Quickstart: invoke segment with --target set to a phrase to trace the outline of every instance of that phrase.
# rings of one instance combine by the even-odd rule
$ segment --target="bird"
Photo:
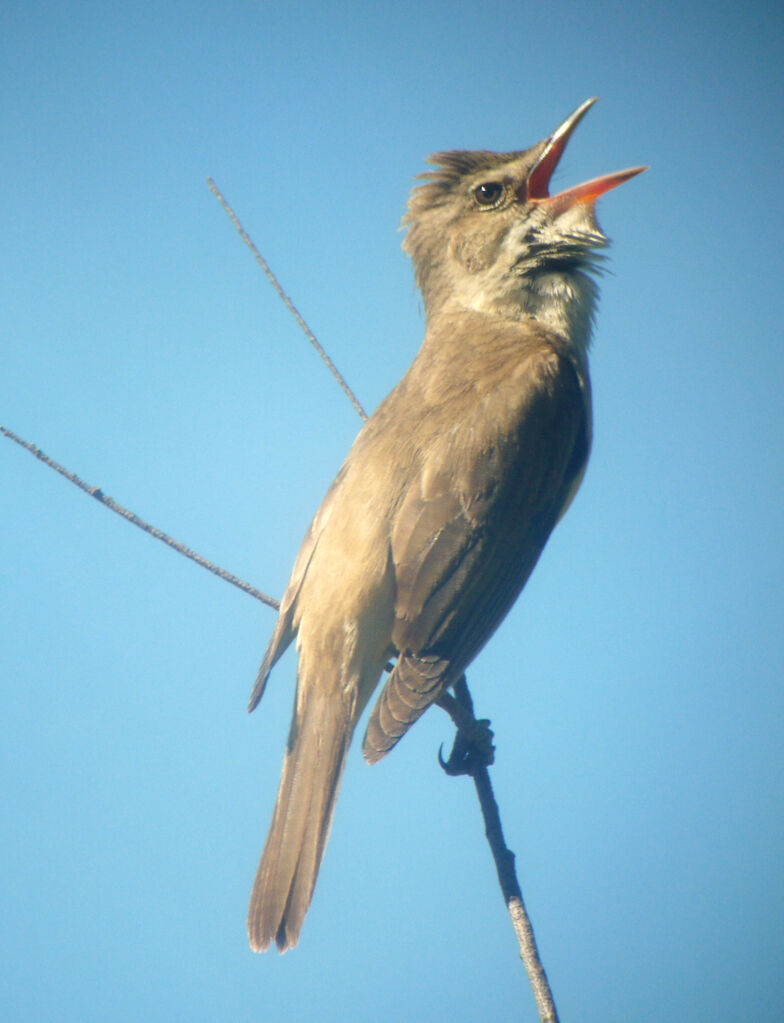
[[[272,667],[295,639],[298,653],[295,700],[277,801],[252,892],[247,924],[251,948],[262,952],[274,942],[282,953],[298,943],[328,839],[349,746],[358,722],[385,672],[391,667],[369,719],[362,748],[371,765],[386,755],[433,702],[457,682],[507,614],[528,579],[553,529],[569,506],[583,478],[591,445],[591,396],[588,355],[598,294],[596,279],[608,241],[595,218],[596,199],[647,168],[637,167],[601,176],[550,196],[550,180],[576,127],[596,100],[583,102],[549,137],[522,151],[452,150],[433,154],[407,205],[403,248],[412,259],[425,310],[426,337],[409,370],[364,425],[310,525],[294,565],[248,706],[251,712],[261,700]]]

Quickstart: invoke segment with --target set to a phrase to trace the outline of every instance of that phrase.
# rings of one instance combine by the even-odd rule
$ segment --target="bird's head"
[[[558,328],[568,332],[579,322],[587,344],[596,291],[590,276],[598,261],[597,251],[609,243],[595,219],[596,199],[646,168],[636,167],[590,180],[551,196],[549,190],[551,178],[575,128],[596,100],[588,99],[548,138],[523,151],[499,153],[486,151],[452,151],[437,153],[428,159],[437,168],[420,176],[425,182],[413,190],[403,224],[408,229],[404,247],[413,260],[428,314],[453,304],[510,317],[564,318]]]

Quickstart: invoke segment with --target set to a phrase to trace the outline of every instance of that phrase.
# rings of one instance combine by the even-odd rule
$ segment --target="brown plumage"
[[[426,339],[410,370],[365,425],[315,517],[299,553],[251,699],[252,710],[261,698],[270,670],[296,635],[299,654],[296,700],[277,804],[252,893],[248,922],[251,947],[264,950],[274,940],[282,951],[297,943],[326,845],[347,752],[355,727],[390,658],[396,660],[370,718],[364,742],[366,760],[380,760],[440,694],[460,677],[503,619],[528,578],[552,530],[580,483],[590,447],[591,425],[587,354],[596,290],[590,275],[597,248],[607,243],[592,214],[596,197],[633,172],[598,180],[589,196],[575,189],[550,199],[546,186],[567,138],[590,104],[583,105],[551,138],[522,153],[449,152],[433,158],[439,165],[413,193],[406,219],[406,249],[412,256],[428,313]]]

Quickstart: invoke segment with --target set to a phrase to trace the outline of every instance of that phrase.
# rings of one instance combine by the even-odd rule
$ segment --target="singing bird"
[[[359,719],[390,660],[395,662],[372,712],[364,739],[364,756],[371,764],[382,758],[422,714],[467,668],[504,618],[529,577],[554,526],[567,509],[583,477],[591,443],[591,399],[587,357],[597,297],[595,274],[607,241],[595,218],[595,200],[646,168],[636,167],[597,178],[550,196],[549,182],[573,131],[595,100],[590,98],[549,137],[523,152],[446,151],[428,158],[435,167],[413,191],[403,223],[407,230],[404,247],[413,261],[426,312],[426,339],[408,372],[365,424],[310,526],[295,564],[248,708],[256,708],[272,668],[295,637],[299,654],[294,712],[272,824],[253,887],[248,923],[251,948],[264,951],[274,939],[281,952],[298,942],[328,838],[348,748]]]

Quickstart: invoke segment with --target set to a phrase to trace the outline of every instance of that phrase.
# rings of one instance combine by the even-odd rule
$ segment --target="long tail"
[[[352,711],[339,696],[311,692],[294,719],[272,824],[253,887],[248,918],[249,942],[255,951],[264,951],[274,939],[281,952],[296,945],[308,910],[328,837],[354,723]]]

